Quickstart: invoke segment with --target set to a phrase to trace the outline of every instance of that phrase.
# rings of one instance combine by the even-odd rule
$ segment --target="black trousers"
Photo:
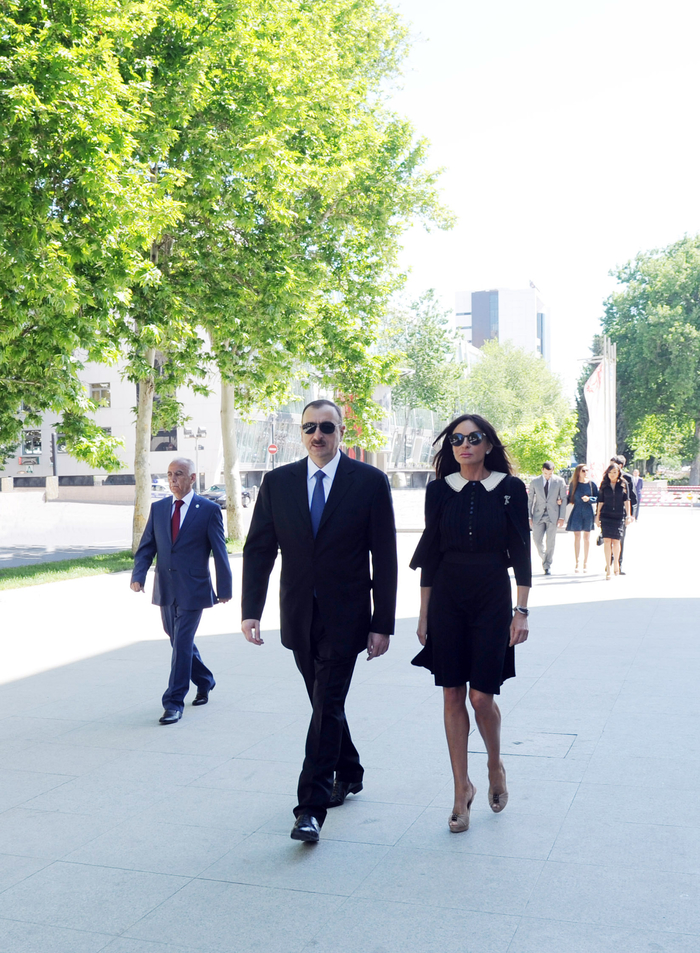
[[[312,814],[322,826],[325,819],[335,774],[339,780],[353,783],[361,781],[364,773],[357,750],[352,741],[344,710],[345,701],[350,685],[357,655],[347,656],[339,655],[329,634],[324,630],[315,599],[309,647],[305,650],[294,650],[295,662],[304,679],[313,710],[307,735],[305,757],[298,785],[298,804],[294,811],[295,816],[305,813]]]
[[[172,650],[171,670],[168,687],[162,698],[163,709],[176,709],[182,711],[184,707],[184,699],[189,689],[191,680],[200,690],[209,691],[216,685],[213,674],[204,664],[194,643],[194,639],[202,614],[202,610],[184,610],[175,603],[169,606],[161,606],[161,614],[163,626],[170,639]]]

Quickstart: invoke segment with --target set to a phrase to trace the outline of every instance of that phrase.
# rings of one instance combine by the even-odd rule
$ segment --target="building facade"
[[[540,355],[549,363],[551,352],[551,331],[549,311],[536,288],[532,286],[527,289],[507,289],[503,288],[472,292],[457,292],[455,302],[455,318],[457,328],[474,347],[481,348],[488,340],[509,341],[516,346]]]

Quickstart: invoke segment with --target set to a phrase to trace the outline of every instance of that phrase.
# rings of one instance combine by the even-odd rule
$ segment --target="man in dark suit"
[[[201,658],[194,639],[204,608],[230,601],[232,593],[232,577],[225,541],[221,511],[218,505],[194,493],[195,465],[188,458],[175,458],[168,468],[168,482],[173,495],[152,504],[147,524],[134,559],[131,589],[143,593],[146,576],[153,559],[157,555],[152,603],[160,606],[163,625],[172,645],[171,671],[168,687],[162,698],[164,712],[158,723],[164,725],[176,723],[182,716],[184,701],[192,680],[198,690],[192,705],[199,706],[207,703],[209,694],[215,685],[214,677]],[[218,596],[214,591],[209,571],[210,552],[215,560]]]
[[[328,808],[341,805],[348,794],[362,791],[363,769],[348,728],[344,707],[358,653],[366,648],[368,660],[386,653],[394,629],[397,576],[395,527],[390,488],[386,476],[377,469],[349,458],[339,450],[345,429],[340,408],[330,400],[317,400],[306,406],[302,415],[302,438],[309,457],[269,472],[262,483],[243,554],[242,631],[248,641],[261,646],[260,621],[265,601],[270,573],[280,548],[282,557],[280,593],[282,644],[293,651],[313,707],[298,790],[292,839],[316,842]]]

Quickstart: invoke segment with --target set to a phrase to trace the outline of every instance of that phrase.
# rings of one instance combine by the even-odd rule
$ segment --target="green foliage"
[[[39,0],[5,1],[0,12],[0,214],[3,224],[0,255],[0,441],[15,444],[23,426],[37,424],[45,411],[66,412],[69,418],[58,423],[61,430],[73,434],[68,450],[108,468],[116,466],[115,445],[91,424],[91,411],[77,376],[84,359],[110,362],[116,357],[114,322],[129,304],[132,284],[148,280],[153,268],[142,254],[154,235],[177,215],[166,178],[155,182],[137,150],[137,133],[149,121],[142,91],[125,83],[120,71],[120,48],[151,16],[145,8],[95,0],[53,3],[49,9]],[[25,416],[23,402],[33,409]]]
[[[603,323],[604,330],[618,345],[618,382],[627,418],[638,439],[653,435],[653,426],[642,423],[649,416],[660,416],[668,423],[672,421],[679,432],[683,431],[689,419],[700,429],[700,235],[684,238],[666,248],[640,254],[614,274],[621,286],[607,301]],[[695,457],[695,477],[700,471],[700,458]]]
[[[486,343],[482,349],[484,357],[472,367],[465,381],[462,411],[479,413],[491,422],[498,431],[504,430],[513,433],[522,425],[549,415],[560,427],[569,414],[570,406],[564,395],[560,378],[550,371],[545,361],[537,355],[517,347],[508,341],[502,344],[494,340]]]
[[[494,340],[486,343],[482,349],[484,357],[473,366],[464,383],[462,412],[479,413],[492,423],[501,436],[518,468],[524,473],[539,473],[543,459],[551,459],[559,468],[569,463],[576,420],[564,395],[560,378],[551,372],[543,358],[515,346],[510,342],[500,343]]]
[[[545,460],[553,461],[556,470],[568,466],[571,457],[572,441],[576,425],[576,415],[570,414],[562,422],[558,422],[550,415],[524,423],[512,433],[505,431],[501,434],[501,438],[508,448],[508,452],[521,473],[535,475],[540,473],[542,464]]]
[[[640,420],[630,436],[630,440],[636,459],[644,460],[661,458],[665,461],[672,459],[685,460],[692,459],[697,453],[697,441],[695,437],[695,422],[688,417],[654,414],[650,414]]]
[[[398,383],[392,388],[392,404],[407,417],[412,410],[419,408],[430,410],[443,417],[449,417],[454,410],[463,371],[454,361],[455,336],[448,326],[449,312],[443,311],[432,288],[409,306],[399,305],[390,312],[380,340],[380,349],[393,357],[400,370]]]

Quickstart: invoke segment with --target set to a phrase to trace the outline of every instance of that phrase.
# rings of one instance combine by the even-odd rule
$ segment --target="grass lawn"
[[[131,551],[123,551],[118,553],[102,554],[76,559],[54,561],[0,569],[0,590],[17,588],[82,577],[108,573],[131,571],[133,567],[133,557]]]
[[[0,569],[0,590],[39,585],[51,582],[102,574],[129,571],[133,569],[133,555],[129,550],[110,554],[101,554],[89,557],[34,564]],[[242,552],[244,542],[227,540],[226,543],[228,554],[234,554]]]

